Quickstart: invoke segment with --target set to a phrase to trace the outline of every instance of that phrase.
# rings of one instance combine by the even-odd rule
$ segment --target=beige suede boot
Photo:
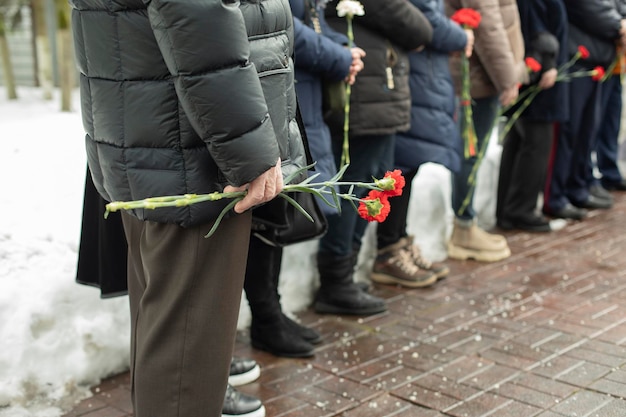
[[[509,257],[511,253],[505,238],[503,236],[490,234],[481,229],[475,224],[468,227],[455,223],[450,241],[448,243],[448,257],[461,260],[471,259],[484,262],[495,262]]]

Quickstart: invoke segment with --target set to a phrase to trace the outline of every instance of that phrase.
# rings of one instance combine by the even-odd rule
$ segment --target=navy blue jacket
[[[528,56],[541,56],[535,49],[535,42],[538,34],[549,33],[555,37],[559,44],[554,63],[546,61],[541,61],[542,67],[542,72],[561,65],[569,60],[569,54],[567,41],[568,37],[568,28],[567,13],[562,0],[518,0],[518,8],[520,13],[521,27]],[[565,82],[558,82],[551,88],[540,93],[523,113],[522,117],[534,120],[545,121],[565,121],[569,116],[569,107],[568,103],[569,91]]]
[[[294,20],[295,44],[295,56],[294,60],[295,68],[296,90],[312,157],[316,161],[315,172],[320,174],[314,182],[330,179],[336,172],[336,167],[331,145],[331,137],[329,129],[324,120],[322,108],[322,80],[326,79],[338,81],[344,79],[348,74],[352,59],[351,52],[342,44],[347,44],[348,40],[346,36],[335,31],[328,26],[324,18],[323,3],[317,0],[309,0],[312,5],[317,8],[322,34],[318,34],[312,27],[303,22],[309,21],[309,12],[306,8],[304,0],[289,0]],[[335,211],[326,204],[321,203],[321,208],[327,213]]]
[[[411,117],[411,125],[408,131],[397,134],[396,139],[395,166],[404,171],[416,170],[422,164],[428,162],[438,163],[455,172],[460,168],[462,149],[462,142],[454,116],[455,108],[455,98],[454,89],[449,69],[448,59],[451,52],[462,50],[468,41],[463,29],[446,17],[442,0],[411,0],[412,3],[422,11],[429,21],[433,29],[433,40],[423,51],[410,53],[410,87],[412,100]]]

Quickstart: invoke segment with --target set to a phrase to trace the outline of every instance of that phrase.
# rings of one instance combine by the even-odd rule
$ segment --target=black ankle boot
[[[287,325],[285,321],[280,318],[274,321],[261,323],[253,317],[250,329],[250,334],[251,344],[254,348],[271,353],[276,356],[298,358],[310,357],[314,355],[314,346],[303,338],[298,334],[292,331],[291,327]]]
[[[319,252],[317,258],[317,263],[320,276],[320,287],[315,299],[314,308],[317,313],[353,315],[369,315],[387,311],[386,303],[383,299],[369,294],[353,282],[354,256],[338,257],[325,253]]]
[[[322,338],[320,334],[315,330],[309,327],[303,325],[293,320],[287,316],[283,312],[282,319],[289,329],[291,331],[295,334],[300,336],[306,341],[312,344],[318,344],[322,342]]]

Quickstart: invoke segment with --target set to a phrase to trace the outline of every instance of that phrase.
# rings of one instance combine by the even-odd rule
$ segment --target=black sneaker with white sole
[[[226,391],[222,413],[222,417],[265,417],[265,409],[260,400],[254,397],[238,391],[229,384]]]
[[[260,368],[256,361],[252,359],[245,358],[233,357],[231,361],[229,378],[228,381],[231,386],[239,386],[250,383],[259,378],[260,374]]]

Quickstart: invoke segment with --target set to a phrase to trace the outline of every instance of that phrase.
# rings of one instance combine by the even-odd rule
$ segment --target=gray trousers
[[[211,238],[203,237],[210,229],[210,224],[185,229],[175,225],[141,221],[129,214],[123,213],[123,223],[129,247],[128,268],[128,282],[131,317],[131,389],[135,417],[220,417],[233,353],[251,226],[251,213],[247,213],[223,220]]]

